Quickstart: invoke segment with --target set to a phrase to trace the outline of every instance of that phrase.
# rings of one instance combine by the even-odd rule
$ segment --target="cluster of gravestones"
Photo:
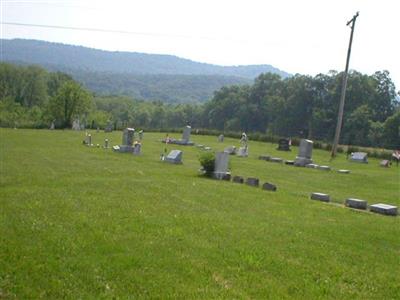
[[[305,139],[302,139],[299,146],[299,152],[295,160],[285,160],[281,158],[277,157],[272,157],[268,155],[260,155],[258,159],[276,163],[283,163],[287,165],[291,165],[299,167],[314,168],[320,170],[328,171],[332,170],[330,166],[314,164],[312,158],[313,141]],[[291,151],[289,142],[288,138],[279,140],[279,145],[277,150],[287,151]],[[346,174],[350,173],[350,170],[337,170],[338,173]]]
[[[379,204],[374,204],[369,206],[369,211],[385,215],[391,215],[395,216],[398,214],[398,210],[397,206],[389,205],[388,204],[378,203]],[[368,201],[359,199],[353,198],[347,198],[344,203],[346,207],[348,207],[356,209],[367,210],[368,206],[367,202]],[[315,192],[310,195],[310,199],[325,202],[330,202],[331,199],[329,194],[319,193],[320,192]]]
[[[86,132],[85,133],[85,137],[83,141],[83,144],[90,147],[100,147],[100,144],[94,144],[92,139],[92,135],[90,133]],[[108,139],[105,139],[103,147],[104,148],[106,149],[109,148],[109,144]]]
[[[187,125],[184,129],[183,131],[182,138],[180,139],[176,139],[168,137],[167,137],[164,139],[160,141],[167,144],[171,144],[184,145],[193,146],[194,144],[194,142],[190,141],[191,130],[191,126]]]
[[[131,128],[127,128],[123,131],[122,138],[122,144],[120,145],[113,146],[112,149],[117,152],[125,152],[132,153],[135,155],[139,155],[141,152],[141,142],[143,138],[143,130],[139,131],[138,136],[138,141],[134,139],[135,135],[135,129]],[[93,144],[92,138],[92,134],[85,132],[85,138],[83,142],[84,145],[93,147],[95,146],[100,147],[100,144]],[[107,138],[104,141],[103,149],[106,149],[110,148],[109,141]]]
[[[232,178],[232,182],[237,183],[246,184],[252,186],[259,187],[259,179],[257,178],[250,177],[245,180],[242,176],[236,176],[232,177],[230,172],[228,171],[229,159],[229,153],[224,151],[225,152],[217,152],[216,154],[214,166],[213,178],[217,179],[222,180],[230,181]],[[263,190],[275,191],[277,190],[277,186],[267,182],[262,185]]]
[[[138,140],[135,140],[135,129],[133,128],[127,128],[123,130],[122,143],[121,145],[117,145],[112,147],[114,151],[124,153],[132,153],[135,155],[140,155],[141,153],[141,149],[142,145],[141,142],[143,138],[143,131],[139,131],[138,136]]]

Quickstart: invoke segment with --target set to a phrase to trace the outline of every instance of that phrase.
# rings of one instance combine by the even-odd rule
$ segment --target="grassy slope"
[[[173,146],[184,150],[184,165],[163,164],[158,159],[163,146],[157,140],[163,135],[146,133],[140,157],[82,146],[83,133],[67,131],[0,130],[0,297],[35,298],[108,298],[112,297],[191,298],[361,298],[400,298],[400,219],[347,209],[337,205],[308,200],[312,191],[328,192],[335,202],[342,202],[347,197],[366,199],[370,204],[379,202],[400,205],[399,168],[383,169],[372,158],[367,165],[346,162],[341,155],[330,166],[349,169],[353,172],[348,175],[276,164],[257,160],[259,154],[268,154],[293,159],[298,151],[277,152],[274,145],[250,141],[250,158],[231,157],[233,175],[253,176],[277,184],[279,190],[275,193],[242,185],[205,179],[197,175],[199,150],[194,147]],[[223,144],[218,144],[215,137],[192,136],[194,141],[219,149],[231,144],[238,145],[236,140],[226,139]],[[100,143],[107,136],[114,145],[121,141],[120,131],[109,134],[93,132],[93,140]],[[329,164],[329,152],[314,151],[314,162]]]

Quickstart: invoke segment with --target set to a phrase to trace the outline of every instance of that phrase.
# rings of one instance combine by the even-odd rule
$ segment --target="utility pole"
[[[353,36],[354,29],[356,20],[359,15],[359,12],[357,12],[350,21],[347,22],[347,26],[351,25],[351,31],[349,45],[347,55],[345,70],[342,80],[342,85],[340,102],[339,106],[338,117],[335,135],[332,150],[331,156],[333,159],[336,155],[337,146],[339,142],[340,135],[342,124],[344,107],[346,90],[347,85],[348,73],[349,64],[352,44]]]

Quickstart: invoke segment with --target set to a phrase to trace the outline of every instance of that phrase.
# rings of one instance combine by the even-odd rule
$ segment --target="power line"
[[[112,33],[124,34],[135,35],[142,35],[146,36],[178,38],[193,39],[197,38],[198,39],[202,39],[215,41],[218,40],[213,38],[207,37],[200,37],[202,36],[197,37],[185,35],[177,35],[157,33],[145,32],[137,32],[121,30],[117,30],[97,28],[84,27],[62,26],[57,25],[35,24],[30,23],[8,22],[1,22],[0,24],[5,25],[21,26],[28,27],[32,27],[52,29],[74,30],[79,31],[88,31],[93,32]]]

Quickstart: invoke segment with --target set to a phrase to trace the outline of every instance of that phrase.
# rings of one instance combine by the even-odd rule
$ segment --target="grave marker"
[[[312,157],[313,141],[305,139],[302,139],[300,143],[298,156],[296,158],[294,165],[303,167],[313,162],[311,158]]]
[[[182,151],[178,150],[173,150],[166,156],[164,161],[175,164],[182,164],[182,155],[183,155]]]

